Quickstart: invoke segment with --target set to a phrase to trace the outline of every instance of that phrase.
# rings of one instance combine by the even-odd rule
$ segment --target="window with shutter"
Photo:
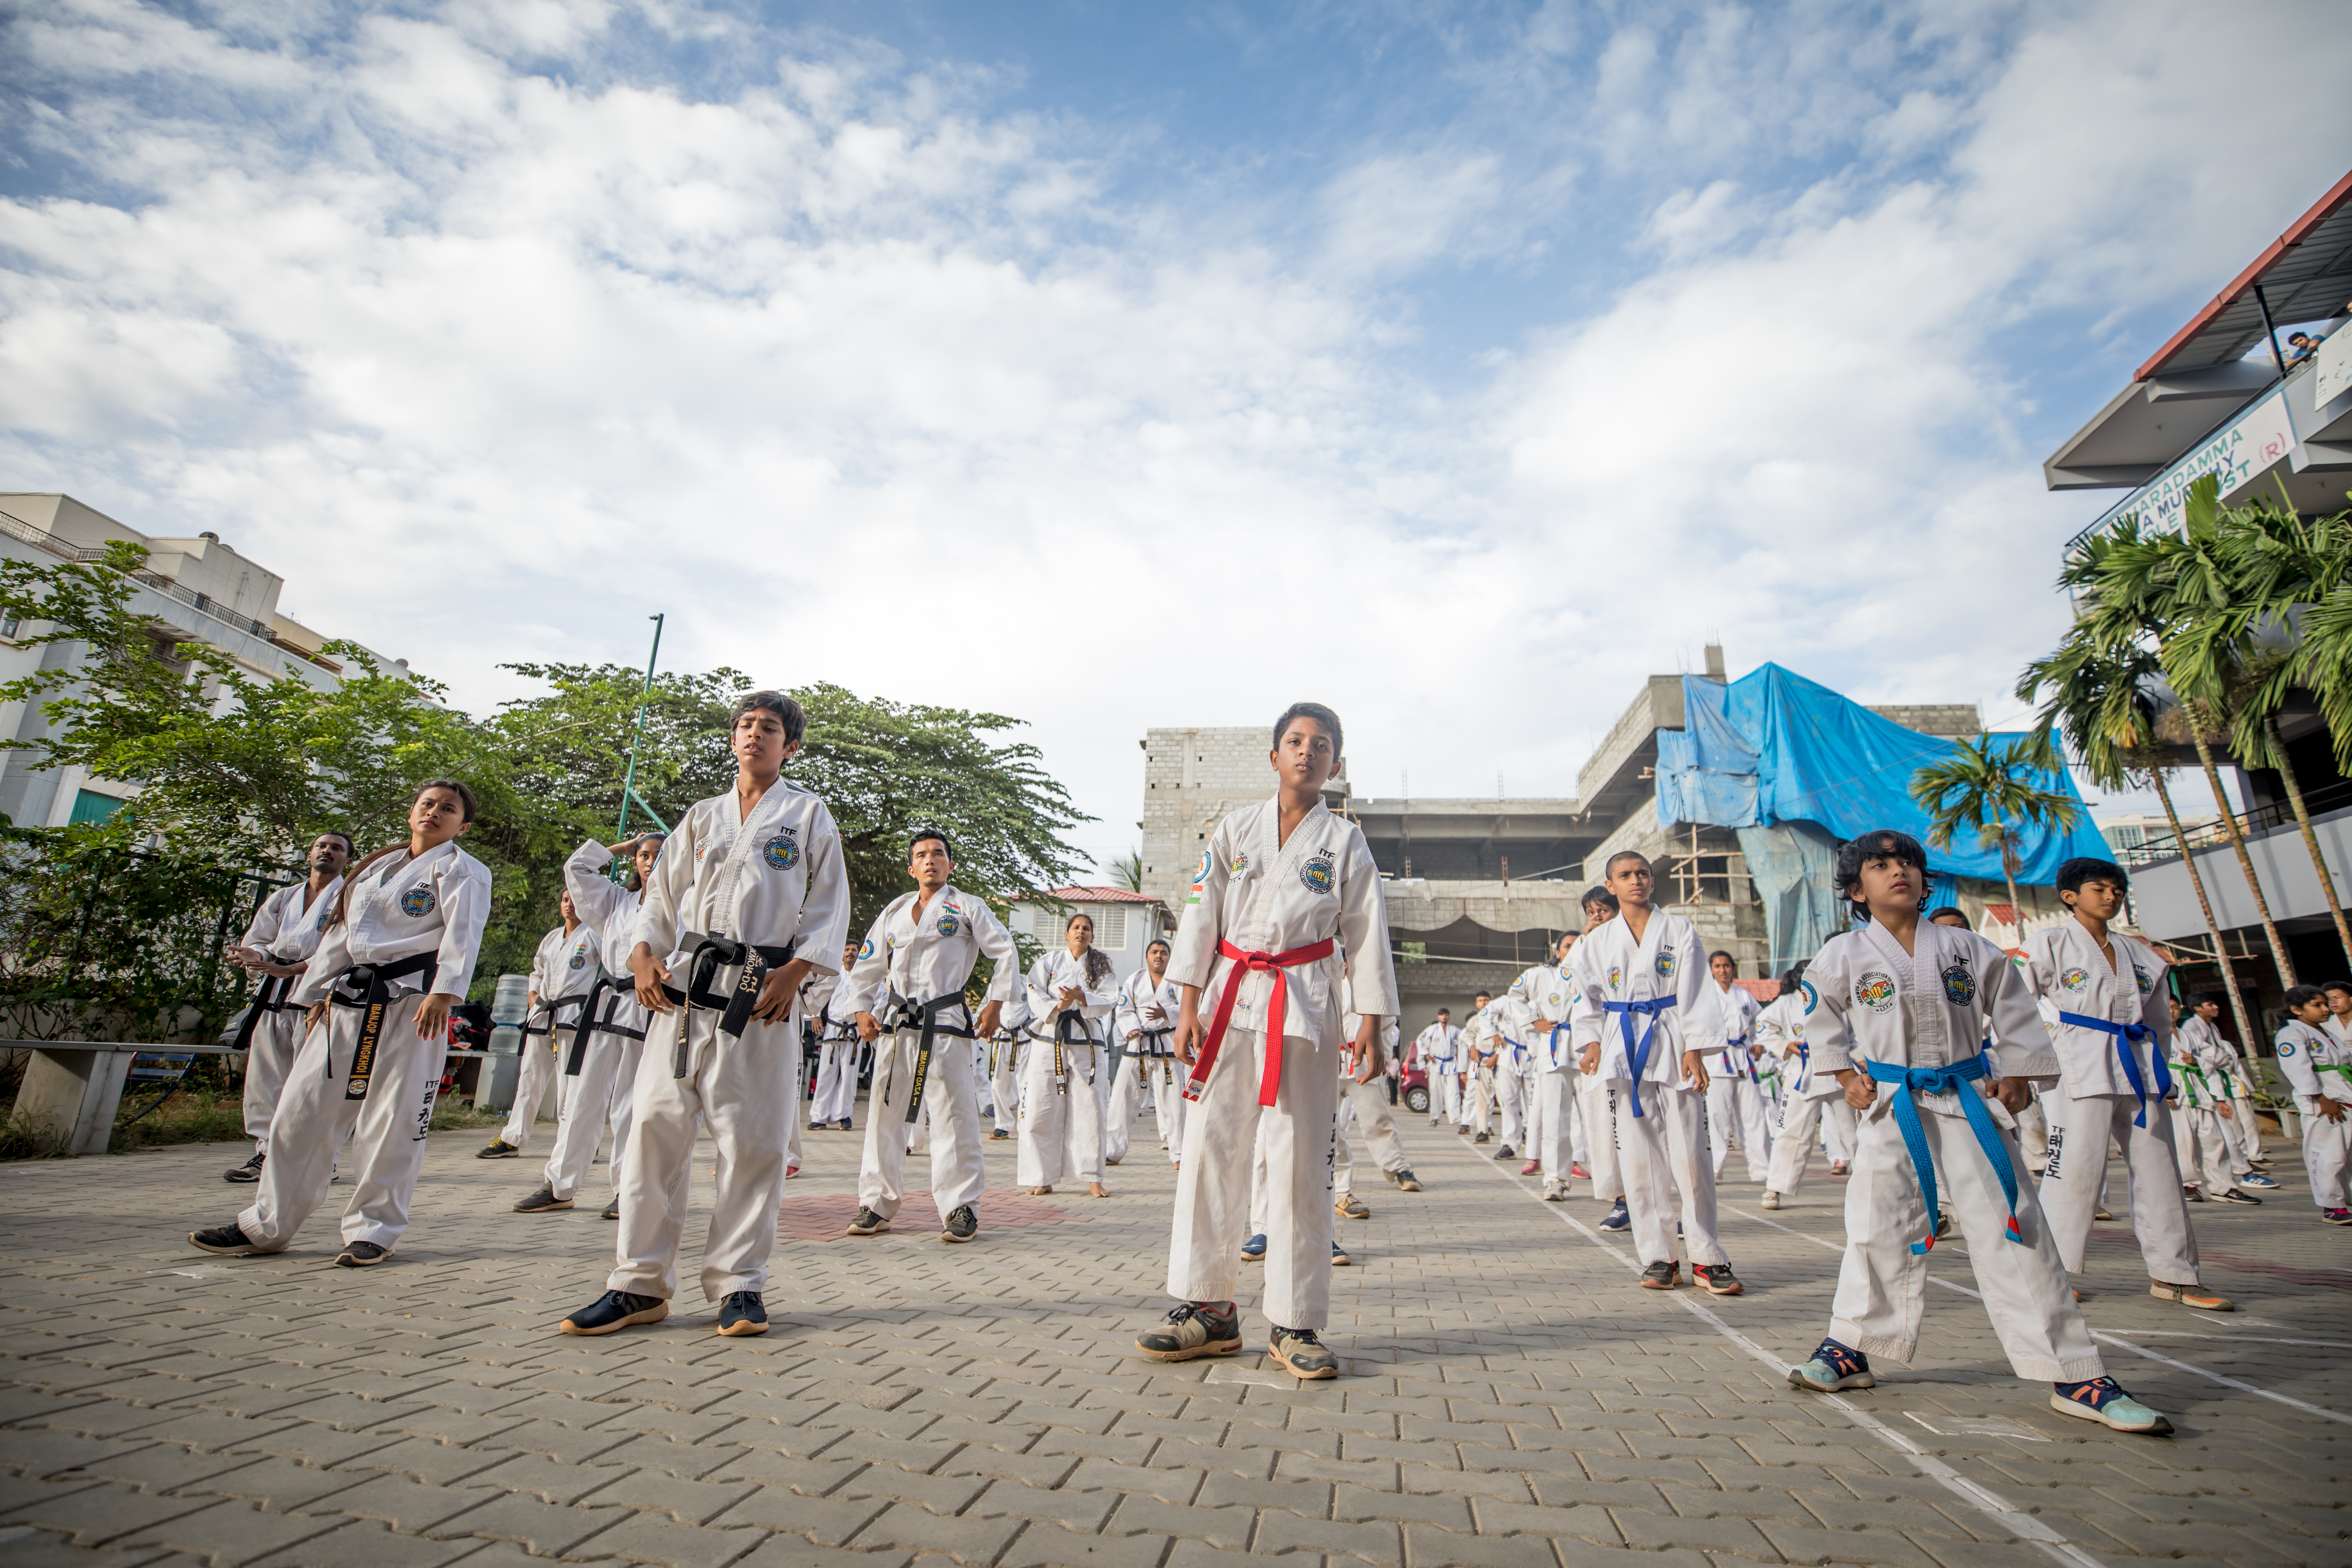
[[[1127,911],[1123,907],[1110,906],[1093,912],[1097,923],[1095,945],[1108,951],[1121,951],[1127,946]]]

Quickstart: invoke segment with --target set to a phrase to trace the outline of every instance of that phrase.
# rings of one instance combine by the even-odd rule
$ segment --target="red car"
[[[1402,1068],[1400,1079],[1400,1092],[1402,1100],[1408,1109],[1416,1113],[1424,1113],[1429,1110],[1430,1099],[1427,1074],[1416,1061]]]

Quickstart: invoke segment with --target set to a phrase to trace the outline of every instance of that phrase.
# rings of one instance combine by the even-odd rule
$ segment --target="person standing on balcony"
[[[257,1142],[252,1156],[223,1175],[230,1184],[257,1184],[267,1161],[273,1114],[303,1034],[300,1008],[286,999],[319,945],[354,849],[346,835],[331,830],[315,837],[308,854],[307,880],[278,889],[262,901],[240,942],[226,955],[248,973],[264,977],[236,1037],[238,1046],[247,1051],[243,1100],[244,1131]]]

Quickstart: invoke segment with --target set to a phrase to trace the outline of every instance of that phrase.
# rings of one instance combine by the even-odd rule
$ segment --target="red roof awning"
[[[2264,337],[2265,326],[2254,287],[2261,285],[2273,321],[2281,325],[2325,319],[2339,312],[2352,299],[2352,172],[2345,176],[2155,353],[2134,375],[2142,383],[2160,374],[2206,369],[2244,357]]]

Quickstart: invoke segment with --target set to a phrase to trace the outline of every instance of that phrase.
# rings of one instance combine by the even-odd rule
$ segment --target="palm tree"
[[[2112,653],[2147,638],[2168,675],[2179,655],[2169,652],[2174,639],[2189,631],[2200,613],[2216,614],[2229,603],[2230,578],[2218,539],[2218,480],[2209,475],[2192,483],[2183,535],[2143,531],[2137,516],[2126,516],[2106,533],[2085,542],[2067,561],[2058,582],[2078,596],[2078,610],[2095,647]],[[2284,986],[2296,984],[2294,969],[2257,876],[2241,824],[2222,786],[2212,742],[2227,734],[2229,724],[2217,704],[2209,699],[2182,696],[2179,713],[2208,780],[2222,826],[2235,854]]]
[[[2077,622],[2054,653],[2030,665],[2015,689],[2020,700],[2042,702],[2036,732],[2046,739],[2054,728],[2063,731],[2093,784],[2109,791],[2130,786],[2135,775],[2145,777],[2157,794],[2195,893],[2242,1041],[2251,1048],[2256,1037],[2208,893],[2169,791],[2168,778],[2171,749],[2158,737],[2158,710],[2153,689],[2160,672],[2153,654],[2136,643],[2110,655],[2099,652],[2084,624]]]
[[[1144,870],[1139,850],[1133,850],[1115,860],[1110,865],[1118,885],[1131,892],[1141,893]]]
[[[2080,821],[2080,809],[2070,795],[2044,788],[2035,781],[2036,773],[2063,766],[2046,735],[2012,738],[1987,736],[1958,742],[1957,753],[1944,762],[1928,764],[1915,773],[1909,789],[1913,799],[1932,816],[1927,841],[1937,847],[1948,847],[1960,826],[1974,826],[1983,846],[1999,847],[2011,907],[2021,932],[2024,920],[2014,877],[2020,861],[2015,848],[2021,829],[2032,825],[2068,832]]]

